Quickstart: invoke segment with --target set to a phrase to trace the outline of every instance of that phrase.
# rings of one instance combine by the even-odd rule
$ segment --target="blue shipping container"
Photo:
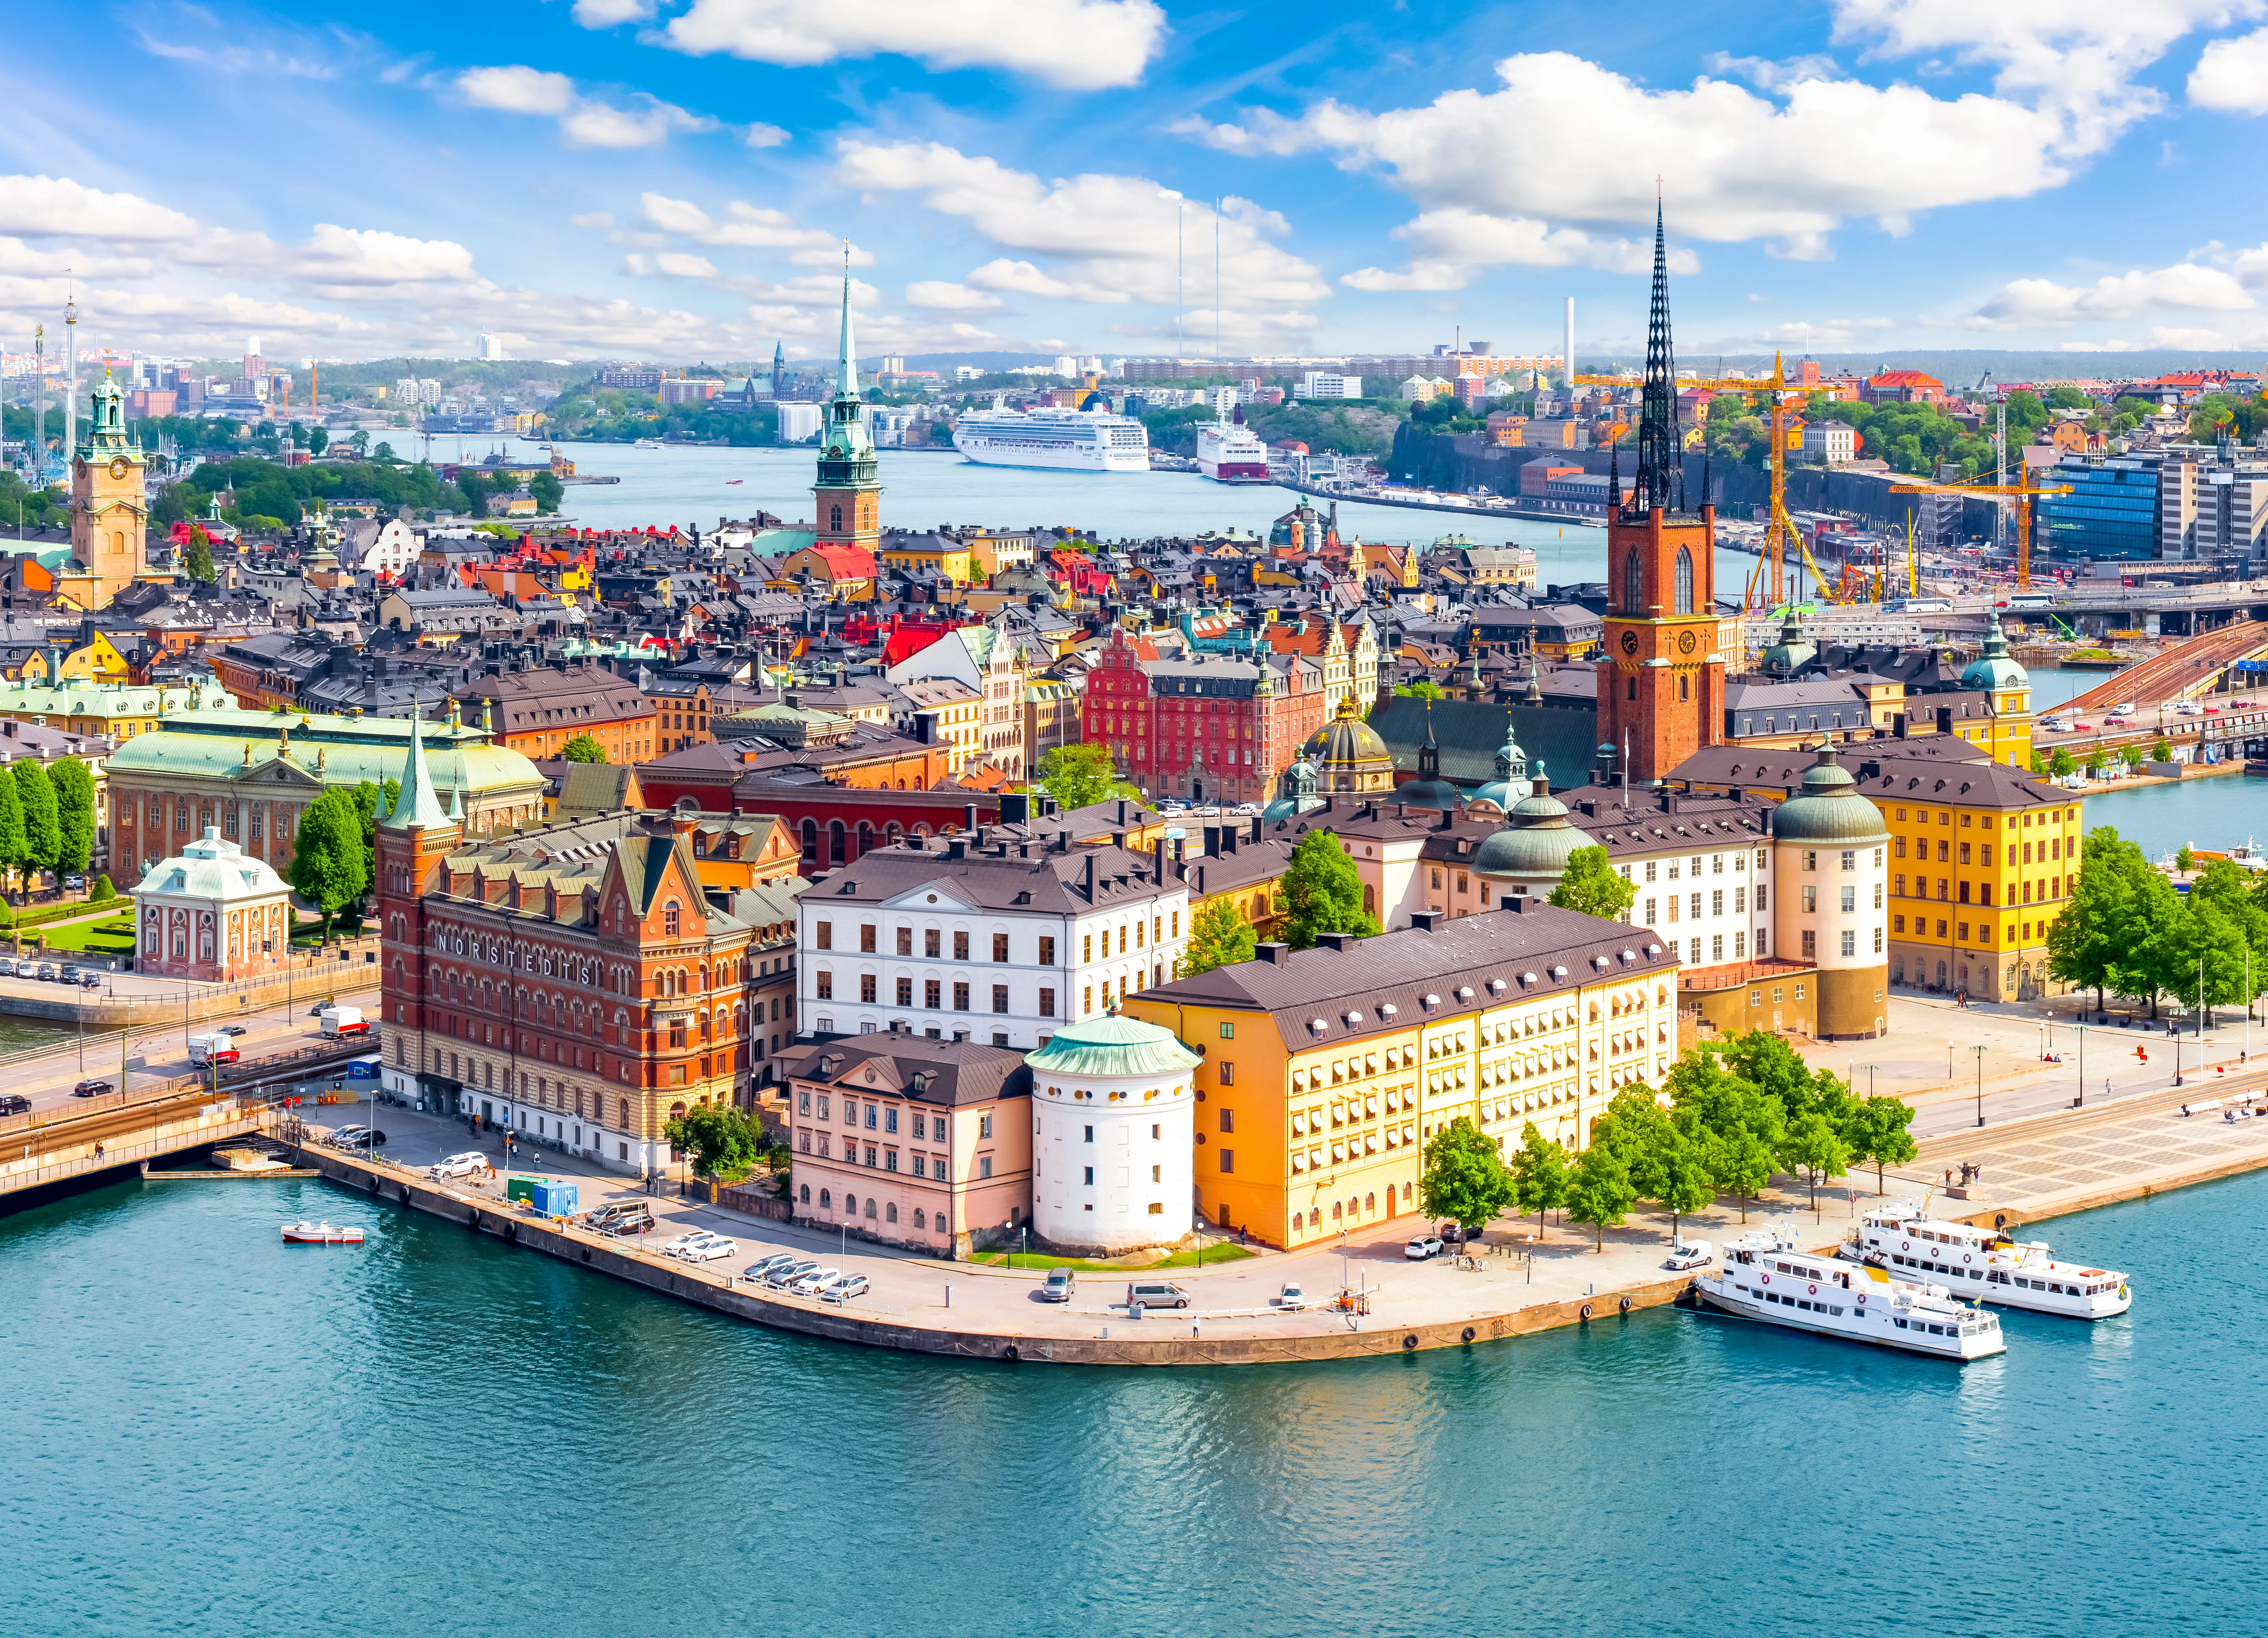
[[[538,1182],[533,1190],[532,1203],[539,1214],[549,1216],[572,1216],[578,1210],[578,1192],[576,1184],[546,1180]]]

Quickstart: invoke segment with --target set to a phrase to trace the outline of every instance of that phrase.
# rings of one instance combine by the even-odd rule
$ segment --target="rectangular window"
[[[1874,952],[1877,954],[1884,953],[1884,930],[1878,925],[1874,930]]]
[[[815,974],[815,999],[825,1000],[833,999],[832,972],[822,970]]]
[[[913,929],[907,926],[901,926],[895,929],[895,951],[899,956],[909,956],[913,954],[912,944]],[[937,952],[932,948],[930,953],[933,956]]]
[[[1744,958],[1746,954],[1746,932],[1736,932],[1734,935],[1734,953],[1735,960]]]
[[[1091,1015],[1094,1010],[1093,985],[1083,986],[1082,994],[1082,1015]]]
[[[903,1007],[910,1007],[913,1003],[913,980],[909,978],[899,978],[895,982],[895,1005]]]
[[[980,1179],[990,1179],[993,1174],[993,1157],[989,1155],[978,1156],[978,1176]]]
[[[917,1177],[924,1177],[927,1174],[927,1157],[924,1153],[917,1152],[911,1155],[911,1168],[912,1175]]]
[[[1235,1065],[1231,1062],[1223,1062],[1218,1066],[1218,1076],[1219,1084],[1225,1087],[1233,1085],[1235,1079]]]
[[[1658,900],[1649,896],[1645,902],[1644,918],[1646,926],[1652,926],[1656,923],[1658,917]]]
[[[1235,1035],[1235,1027],[1233,1022],[1222,1022],[1219,1026],[1219,1035],[1221,1039],[1233,1039]]]
[[[1807,961],[1815,959],[1816,935],[1815,930],[1806,929],[1801,932],[1800,938],[1801,957]]]
[[[1224,1109],[1219,1111],[1219,1129],[1223,1134],[1233,1133],[1234,1130],[1233,1110]]]
[[[991,988],[991,1011],[998,1015],[1009,1012],[1008,986],[1005,985],[993,985]]]
[[[1042,936],[1039,940],[1039,965],[1049,966],[1056,965],[1056,940],[1051,936]]]
[[[878,1129],[880,1106],[869,1102],[864,1107],[864,1125],[868,1131]]]
[[[1854,911],[1856,907],[1856,896],[1855,886],[1845,885],[1840,889],[1840,910],[1847,913]]]
[[[924,953],[926,959],[938,959],[941,953],[941,932],[938,929],[933,928],[924,930]]]
[[[877,926],[873,924],[861,924],[859,947],[861,953],[875,953],[877,949]]]
[[[942,1004],[942,981],[934,979],[924,980],[924,996],[923,1006],[929,1010],[940,1010]]]
[[[1817,890],[1815,887],[1808,885],[1801,889],[1801,911],[1806,914],[1815,913],[1817,906]]]
[[[1648,883],[1653,883],[1656,880],[1656,861],[1649,860],[1645,863],[1644,873],[1644,881]]]
[[[1082,1168],[1083,1178],[1083,1184],[1086,1186],[1093,1186],[1094,1180],[1094,1168],[1090,1166]]]
[[[1178,940],[1180,936],[1180,928],[1181,912],[1177,910],[1171,913],[1169,919],[1172,938]]]
[[[995,933],[991,940],[991,959],[996,963],[1006,963],[1009,960],[1009,935],[1004,933]]]
[[[1234,1156],[1233,1149],[1219,1148],[1216,1151],[1218,1158],[1218,1169],[1224,1174],[1233,1174],[1234,1170]]]
[[[1040,1017],[1051,1018],[1056,1017],[1056,990],[1050,986],[1039,989],[1037,1011]]]
[[[969,958],[969,934],[964,931],[955,931],[953,935],[954,959],[958,962],[967,962]]]
[[[1815,851],[1807,850],[1802,852],[1803,869],[1808,872],[1816,871],[1816,860],[1817,856]]]
[[[1856,932],[1852,929],[1845,929],[1841,932],[1840,940],[1840,952],[1843,956],[1849,957],[1856,955]]]
[[[971,987],[968,983],[956,981],[953,986],[953,1009],[958,1012],[967,1012],[970,1010],[970,994]]]
[[[1090,933],[1083,936],[1082,946],[1082,963],[1091,963],[1093,959],[1093,935]]]
[[[1721,916],[1724,912],[1724,903],[1725,896],[1723,890],[1715,890],[1711,893],[1711,913],[1712,917]]]
[[[1846,873],[1856,868],[1856,850],[1842,850],[1840,856],[1840,868]]]
[[[895,1133],[899,1131],[899,1119],[900,1112],[897,1107],[892,1105],[884,1111],[883,1129],[887,1133]]]
[[[978,1136],[980,1140],[990,1140],[993,1136],[993,1116],[990,1113],[980,1114]]]
[[[859,999],[862,1003],[871,1005],[876,1003],[878,980],[874,974],[861,974],[859,983]]]
[[[1873,884],[1873,908],[1879,910],[1882,908],[1884,901],[1882,883],[1879,880]]]

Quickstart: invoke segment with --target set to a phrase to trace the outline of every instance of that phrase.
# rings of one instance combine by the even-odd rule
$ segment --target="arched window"
[[[871,822],[862,819],[858,825],[858,852],[860,857],[872,849],[873,845],[873,830]]]
[[[865,1214],[867,1219],[872,1220],[877,1218],[877,1204],[871,1196],[865,1205]]]
[[[899,1221],[898,1207],[895,1202],[892,1202],[886,1206],[885,1220],[887,1223],[895,1225]]]
[[[829,863],[839,866],[845,863],[845,830],[842,820],[830,820],[828,825],[828,844]]]
[[[830,1193],[828,1190],[822,1188],[820,1192],[819,1204],[821,1209],[828,1209],[831,1207]]]
[[[811,1201],[811,1188],[807,1183],[800,1186],[799,1195],[800,1204],[808,1205]]]
[[[1624,565],[1622,601],[1624,611],[1629,614],[1644,613],[1644,576],[1639,550],[1634,548],[1627,553]]]
[[[673,898],[666,904],[664,916],[664,935],[674,938],[679,936],[681,932],[681,905]]]
[[[630,1126],[630,1107],[627,1099],[619,1100],[621,1128],[627,1133]]]
[[[1693,553],[1681,545],[1677,550],[1677,613],[1690,615],[1693,611]]]
[[[927,1215],[924,1208],[917,1207],[914,1215],[914,1227],[917,1229],[924,1229],[927,1228]]]
[[[846,1192],[843,1204],[843,1210],[846,1215],[857,1215],[858,1203],[855,1196]]]
[[[818,857],[818,833],[816,821],[807,817],[802,820],[800,827],[802,856],[807,861],[816,861]]]
[[[1365,1211],[1375,1211],[1375,1193],[1366,1194],[1364,1206]]]

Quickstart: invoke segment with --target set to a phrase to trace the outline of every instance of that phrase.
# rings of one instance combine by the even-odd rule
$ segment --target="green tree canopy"
[[[1285,926],[1287,941],[1294,950],[1313,948],[1322,933],[1335,932],[1371,937],[1381,930],[1376,917],[1364,908],[1362,882],[1354,865],[1334,832],[1314,830],[1296,845],[1282,882],[1286,910]]]
[[[595,738],[587,734],[577,734],[563,746],[560,755],[564,760],[582,764],[608,764],[608,758],[603,748]]]
[[[1481,1228],[1491,1221],[1514,1199],[1514,1182],[1493,1140],[1483,1134],[1468,1117],[1459,1116],[1426,1142],[1419,1188],[1421,1209],[1429,1216]]]
[[[1849,1155],[1841,1133],[1824,1113],[1814,1110],[1803,1116],[1790,1128],[1781,1157],[1792,1166],[1807,1172],[1814,1206],[1816,1209],[1818,1187],[1821,1180],[1844,1175]]]
[[[1191,916],[1189,935],[1181,963],[1181,976],[1189,977],[1253,959],[1256,950],[1256,933],[1233,897],[1219,897],[1206,902]]]
[[[2144,874],[2152,874],[2139,845],[2123,839],[2115,829],[2102,825],[2083,836],[2080,867],[2066,905],[2048,932],[2049,969],[2053,978],[2095,992],[2095,1008],[2102,1008],[2105,992],[2117,986],[2122,953],[2143,934],[2136,921]]]
[[[1594,1251],[1603,1253],[1603,1228],[1622,1224],[1637,1196],[1618,1147],[1611,1139],[1612,1116],[1602,1117],[1594,1130],[1592,1144],[1580,1154],[1567,1180],[1565,1216],[1594,1228]]]
[[[55,791],[44,769],[36,760],[19,758],[10,766],[23,815],[26,862],[33,869],[54,869],[62,857],[63,838]]]
[[[2048,771],[2058,779],[2068,778],[2076,770],[2077,765],[2067,746],[2058,745],[2048,763]]]
[[[1081,743],[1049,749],[1040,760],[1038,783],[1066,813],[1116,796],[1135,796],[1134,789],[1119,777],[1107,748],[1099,744]]]
[[[1914,1159],[1918,1150],[1908,1129],[1915,1113],[1912,1108],[1898,1098],[1876,1095],[1855,1103],[1841,1131],[1850,1158],[1876,1165],[1878,1194],[1884,1191],[1883,1169],[1889,1164],[1905,1164]]]
[[[557,513],[563,499],[564,486],[558,477],[548,471],[536,474],[530,481],[529,490],[539,508],[546,513]]]
[[[1521,1147],[1511,1158],[1510,1168],[1513,1186],[1513,1203],[1522,1214],[1532,1212],[1537,1218],[1539,1240],[1545,1234],[1545,1213],[1565,1204],[1567,1184],[1565,1157],[1557,1145],[1543,1138],[1532,1120],[1523,1126]]]
[[[335,911],[364,891],[371,875],[363,848],[360,818],[356,803],[347,788],[335,786],[325,791],[302,815],[288,877],[304,899],[320,909],[326,939]]]
[[[1769,1184],[1786,1130],[1787,1114],[1780,1096],[1766,1092],[1727,1066],[1727,1044],[1720,1042],[1686,1051],[1673,1066],[1664,1084],[1672,1099],[1675,1123],[1697,1147],[1714,1188],[1740,1200],[1743,1222],[1748,1204]]]
[[[700,1174],[727,1182],[738,1182],[752,1169],[762,1150],[759,1132],[743,1112],[729,1104],[703,1103],[665,1123],[665,1135],[673,1146],[687,1154]]]
[[[1430,701],[1445,698],[1444,690],[1429,678],[1421,678],[1412,683],[1395,686],[1395,693],[1399,696],[1418,697]]]
[[[69,873],[85,872],[91,860],[96,830],[94,780],[84,764],[74,758],[63,758],[47,765],[47,773],[55,801],[60,837],[59,867]]]
[[[1548,900],[1553,905],[1605,919],[1618,919],[1629,911],[1635,896],[1634,887],[1614,868],[1604,847],[1594,845],[1576,850],[1570,857],[1566,870]]]
[[[210,536],[202,527],[192,525],[184,555],[185,568],[193,582],[208,585],[217,582],[217,570],[212,554]]]
[[[19,867],[28,860],[24,809],[13,778],[0,778],[0,867]]]

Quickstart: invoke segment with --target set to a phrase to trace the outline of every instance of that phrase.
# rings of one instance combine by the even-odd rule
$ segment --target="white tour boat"
[[[1241,407],[1236,409],[1233,419],[1223,418],[1201,424],[1197,432],[1196,457],[1200,474],[1212,480],[1232,483],[1270,482],[1266,446],[1243,422]]]
[[[1953,1300],[1943,1286],[1924,1286],[1892,1279],[1884,1270],[1795,1250],[1785,1234],[1764,1231],[1727,1243],[1722,1267],[1697,1275],[1694,1289],[1702,1302],[1726,1313],[1816,1333],[1964,1361],[2006,1351],[1998,1317]]]
[[[1146,431],[1140,421],[1104,412],[1046,408],[1027,412],[998,408],[965,412],[954,423],[954,446],[969,461],[986,465],[1098,472],[1146,472],[1150,468]]]
[[[364,1232],[359,1227],[330,1225],[328,1221],[313,1224],[303,1220],[298,1223],[284,1225],[281,1233],[285,1243],[363,1243]]]
[[[1942,1281],[1957,1295],[1995,1305],[2091,1319],[2124,1313],[2132,1305],[2128,1279],[2124,1273],[2057,1261],[2044,1242],[2019,1243],[1996,1231],[1926,1217],[1912,1200],[1895,1200],[1869,1211],[1843,1244],[1842,1256],[1883,1269],[1897,1279]]]

